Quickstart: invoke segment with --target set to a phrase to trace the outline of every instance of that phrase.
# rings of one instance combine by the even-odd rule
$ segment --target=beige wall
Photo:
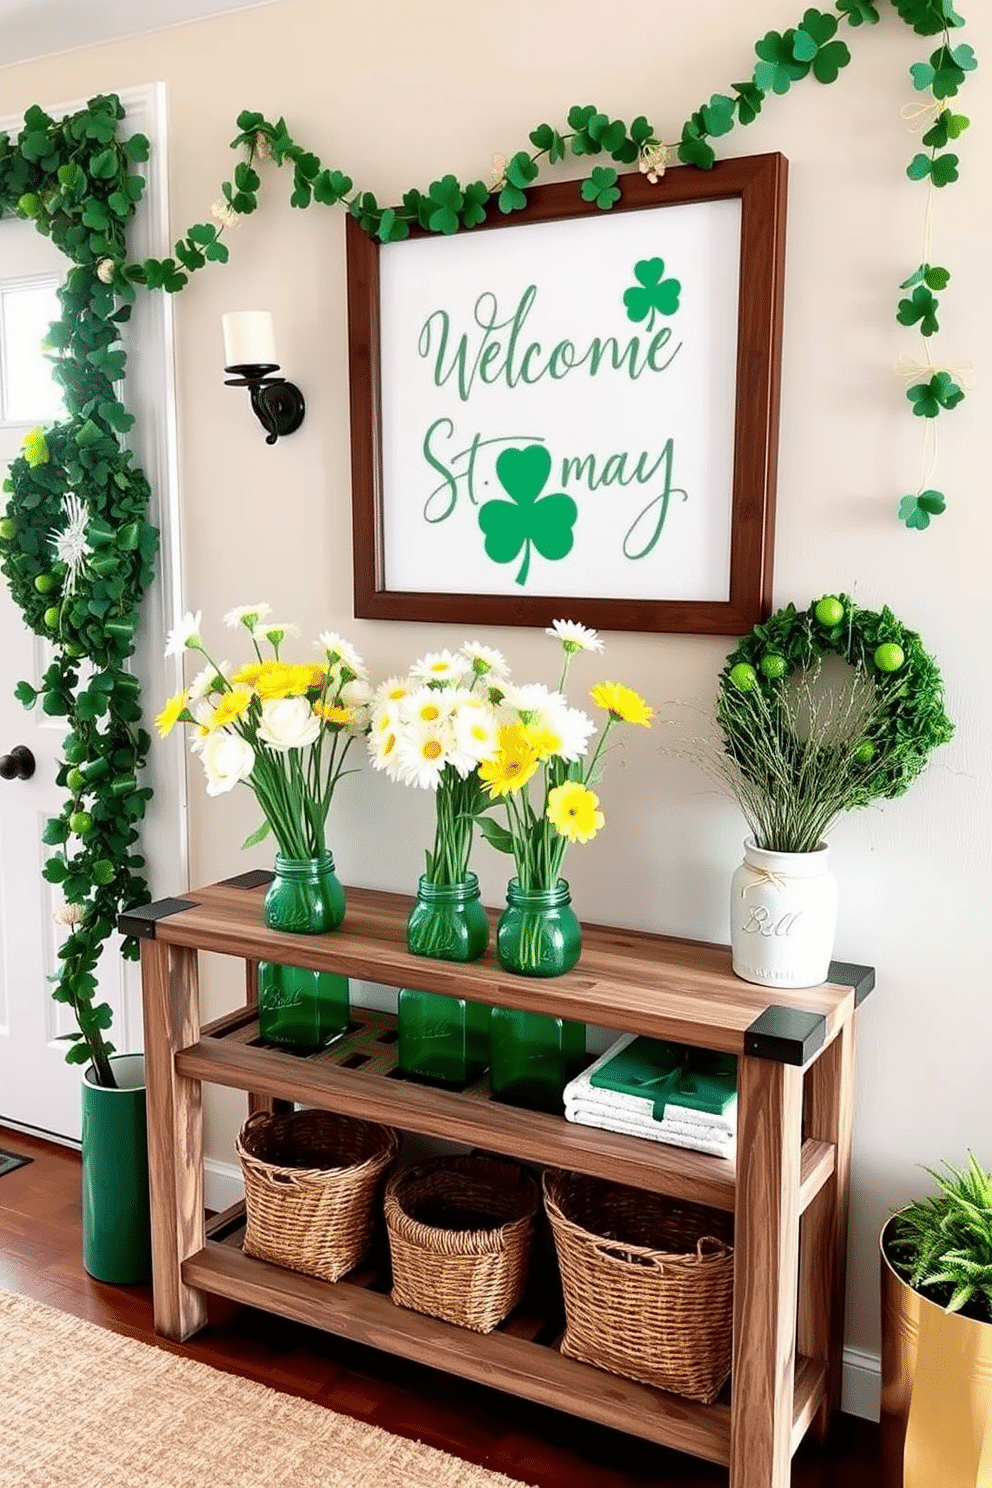
[[[986,61],[960,101],[975,123],[961,145],[964,183],[937,196],[933,258],[953,268],[939,353],[949,363],[979,363],[974,393],[942,427],[937,480],[951,509],[927,534],[908,533],[893,518],[895,498],[919,481],[920,433],[891,368],[917,344],[893,322],[897,285],[920,259],[925,193],[902,174],[915,145],[898,112],[913,97],[906,68],[931,50],[886,11],[884,24],[849,34],[856,60],[836,86],[803,85],[722,144],[726,154],[781,150],[791,163],[775,603],[846,589],[869,608],[886,603],[924,638],[942,666],[958,734],[907,798],[839,823],[831,842],[842,893],[837,955],[878,967],[878,989],[863,1010],[856,1116],[848,1344],[876,1347],[876,1233],[889,1208],[927,1187],[919,1164],[962,1158],[968,1145],[992,1165],[992,1097],[986,927],[989,898],[989,618],[988,385],[981,362],[992,335],[988,265],[992,16],[979,0],[969,0],[967,38]],[[285,116],[295,137],[386,200],[451,170],[465,179],[487,174],[492,152],[518,149],[536,122],[562,120],[570,103],[591,101],[628,119],[643,110],[667,138],[707,96],[750,72],[754,39],[802,12],[767,0],[698,0],[690,7],[636,0],[614,13],[589,0],[545,7],[521,0],[485,7],[473,0],[378,0],[348,9],[319,0],[286,3],[0,71],[0,114],[163,78],[168,87],[171,213],[175,234],[204,217],[234,161],[227,147],[241,107]],[[424,649],[464,638],[439,627],[357,622],[352,617],[343,219],[339,209],[289,210],[287,181],[271,168],[261,210],[231,238],[232,264],[200,274],[175,303],[186,604],[203,610],[221,649],[220,614],[232,604],[264,597],[311,633],[328,626],[351,636],[377,675],[401,668]],[[744,834],[739,812],[691,768],[662,757],[657,736],[637,736],[603,786],[608,831],[567,860],[574,900],[584,917],[725,940],[727,884]],[[429,801],[366,772],[343,786],[331,833],[344,879],[409,892],[430,832]],[[221,313],[262,304],[275,311],[285,370],[306,391],[308,418],[299,434],[269,450],[241,395],[222,387]],[[609,634],[604,674],[623,678],[655,703],[709,696],[728,644],[719,638]],[[239,857],[238,844],[257,819],[248,797],[209,802],[194,779],[190,790],[195,883],[267,860],[264,849]],[[549,642],[519,630],[474,632],[507,652],[519,676],[551,679]],[[501,898],[505,862],[478,853],[486,898]],[[211,1147],[230,1159],[230,1131],[215,1117]]]

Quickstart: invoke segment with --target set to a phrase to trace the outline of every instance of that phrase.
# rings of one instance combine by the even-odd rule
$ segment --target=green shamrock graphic
[[[664,279],[665,265],[661,258],[636,262],[633,273],[639,284],[626,290],[623,295],[628,319],[635,322],[647,320],[646,330],[650,332],[653,328],[656,312],[667,316],[677,313],[682,284],[676,279]]]
[[[486,535],[485,552],[496,563],[513,562],[523,548],[523,561],[514,581],[523,586],[528,576],[532,544],[543,557],[553,561],[565,557],[574,545],[572,528],[578,514],[575,502],[563,492],[540,496],[551,472],[551,455],[543,445],[531,445],[520,449],[510,448],[503,451],[496,461],[496,476],[511,500],[494,499],[482,504],[478,514],[479,526]]]

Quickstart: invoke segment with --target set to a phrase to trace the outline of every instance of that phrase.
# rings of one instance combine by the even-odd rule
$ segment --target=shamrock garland
[[[38,687],[22,682],[17,695],[71,722],[60,779],[69,793],[65,808],[45,829],[45,840],[59,849],[46,868],[46,877],[62,884],[74,928],[62,949],[54,996],[72,1005],[80,1028],[66,1056],[75,1063],[92,1059],[101,1083],[112,1084],[107,1006],[94,1003],[96,956],[117,915],[146,897],[141,855],[132,851],[149,791],[136,785],[148,751],[135,682],[124,666],[133,649],[138,609],[153,570],[156,535],[146,520],[148,485],[120,444],[134,420],[116,393],[127,363],[118,335],[139,287],[176,293],[205,265],[229,259],[223,232],[255,211],[262,182],[255,165],[265,157],[292,170],[291,206],[342,205],[366,231],[386,243],[406,238],[413,228],[446,235],[481,225],[493,208],[504,215],[522,210],[543,168],[574,158],[603,157],[657,180],[674,154],[683,164],[709,170],[717,158],[711,141],[756,120],[769,93],[780,96],[807,76],[831,84],[851,59],[838,28],[877,24],[885,0],[837,0],[833,13],[810,6],[793,29],[767,32],[756,44],[751,76],[712,96],[684,122],[678,143],[663,143],[644,114],[627,125],[590,105],[573,106],[562,129],[543,121],[488,184],[445,175],[388,207],[292,140],[285,123],[245,110],[231,147],[246,150],[206,220],[190,227],[167,258],[128,262],[125,232],[143,195],[144,181],[134,168],[149,155],[145,137],[119,138],[124,111],[116,96],[99,96],[60,122],[32,107],[17,138],[0,132],[0,213],[31,219],[73,263],[60,292],[61,314],[47,337],[68,418],[31,441],[3,487],[10,497],[0,523],[0,566],[29,625],[53,643],[57,655]],[[958,179],[958,159],[948,148],[969,122],[946,107],[976,64],[971,47],[950,45],[950,32],[964,24],[951,0],[889,0],[901,20],[919,35],[941,37],[937,50],[910,70],[915,88],[932,96],[934,118],[907,173],[933,191]],[[949,282],[949,271],[931,264],[928,245],[919,268],[904,282],[896,318],[928,339],[938,331],[938,296]],[[914,414],[931,421],[965,396],[948,371],[928,362],[926,379],[908,390]],[[608,211],[622,197],[615,165],[596,163],[578,185],[582,199]],[[946,505],[942,493],[928,488],[902,499],[900,515],[908,526],[922,528]],[[633,319],[670,291],[647,263],[627,307]],[[536,536],[524,533],[525,560]],[[124,955],[136,956],[137,946],[125,940]],[[96,670],[81,684],[85,662]],[[510,536],[493,538],[509,551]]]

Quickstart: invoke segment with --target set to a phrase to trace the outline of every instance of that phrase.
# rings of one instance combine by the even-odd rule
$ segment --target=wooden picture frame
[[[721,161],[709,172],[677,166],[652,185],[640,172],[620,178],[621,199],[608,213],[582,199],[576,181],[534,187],[524,211],[503,217],[491,200],[484,225],[446,237],[414,230],[405,241],[384,246],[346,219],[356,618],[543,627],[561,616],[605,630],[740,635],[770,613],[784,273],[787,161],[775,153]],[[615,317],[625,273],[623,333],[569,340],[569,316],[595,316],[601,282]],[[497,406],[512,433],[484,423],[482,409]],[[439,297],[465,293],[461,314],[438,307]],[[681,485],[674,455],[680,450],[695,479]],[[430,440],[458,444],[464,431],[465,448],[439,456]],[[548,309],[542,329],[535,309],[546,286]],[[628,422],[609,450],[611,419]],[[542,414],[516,413],[540,396]],[[664,427],[664,417],[676,418],[679,443]],[[629,500],[649,499],[632,521]],[[629,436],[630,453],[616,454],[616,442]],[[517,531],[528,534],[511,562]],[[682,339],[669,354],[676,324]]]

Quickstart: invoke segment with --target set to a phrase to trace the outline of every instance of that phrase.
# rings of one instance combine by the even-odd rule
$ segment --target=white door
[[[27,712],[12,695],[18,679],[35,682],[49,661],[47,644],[27,630],[4,582],[0,586],[0,757],[25,748],[35,762],[30,778],[0,779],[0,1116],[72,1136],[79,1122],[79,1071],[66,1066],[58,1036],[72,1028],[64,1008],[52,1002],[45,977],[56,969],[60,933],[53,917],[62,895],[40,877],[46,851],[40,843],[45,818],[59,812],[62,794],[55,782],[65,724],[35,708]],[[61,402],[39,344],[48,324],[59,312],[55,292],[66,268],[62,255],[27,222],[0,223],[0,468],[4,476],[28,428],[61,416]]]
[[[61,1035],[75,1028],[70,1013],[52,1000],[47,976],[58,967],[57,950],[65,933],[53,919],[62,893],[41,878],[41,867],[50,850],[40,842],[45,819],[61,810],[63,793],[55,784],[65,723],[17,703],[12,690],[21,678],[36,684],[48,661],[46,642],[28,632],[0,575],[0,758],[21,745],[31,751],[35,767],[30,779],[0,779],[0,1120],[77,1141],[80,1133],[80,1066],[66,1066]],[[145,602],[135,668],[143,682],[146,719],[177,686],[163,661],[163,635],[179,609],[174,434],[172,421],[171,324],[161,297],[146,296],[134,315],[129,340],[142,346],[141,370],[127,392],[129,405],[138,416],[133,445],[155,493],[149,517],[161,530],[160,575]],[[66,272],[66,259],[29,223],[0,220],[0,356],[4,356],[0,392],[0,479],[29,428],[59,417],[58,395],[37,342],[52,317],[44,303]],[[156,794],[142,832],[152,899],[180,893],[186,885],[185,792],[181,746],[156,746],[147,777]],[[110,1038],[120,1052],[141,1049],[140,980],[134,963],[123,962],[114,936],[99,966],[100,996],[115,1012]],[[157,226],[164,216],[164,149],[153,206],[136,232],[133,250],[140,256],[164,251]],[[121,95],[136,128],[154,137],[163,102],[159,89]]]

